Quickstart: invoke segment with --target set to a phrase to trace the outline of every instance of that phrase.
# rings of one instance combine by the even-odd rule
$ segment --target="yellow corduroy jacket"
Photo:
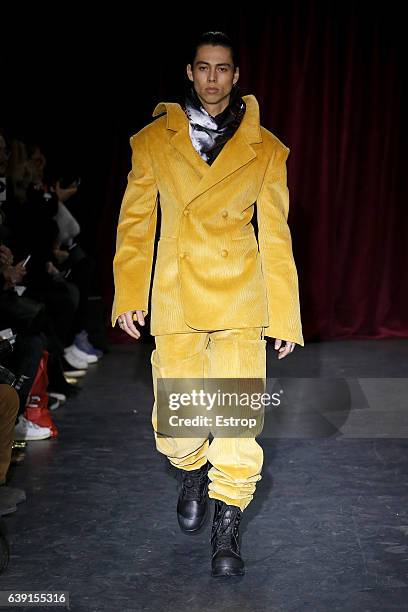
[[[161,206],[161,224],[151,296],[151,334],[158,335],[171,333],[265,326],[265,336],[291,341],[304,346],[301,322],[297,272],[293,256],[290,231],[287,222],[289,206],[286,165],[289,149],[272,133],[260,125],[258,102],[254,95],[245,95],[246,111],[238,129],[224,147],[211,166],[203,160],[193,146],[190,138],[188,118],[179,104],[160,102],[154,110],[153,117],[160,116],[131,137],[132,165],[121,207],[117,230],[116,251],[113,263],[115,293],[112,311],[112,327],[120,314],[130,310],[142,310],[147,314],[157,220],[157,206]],[[258,243],[251,222],[255,204],[257,208]]]

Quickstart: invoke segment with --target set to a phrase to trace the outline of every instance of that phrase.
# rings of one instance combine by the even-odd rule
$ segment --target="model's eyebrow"
[[[219,66],[226,66],[230,67],[232,65],[228,63],[219,63],[214,65]],[[195,62],[198,64],[202,64],[211,65],[209,62],[203,61],[200,60],[200,61]]]

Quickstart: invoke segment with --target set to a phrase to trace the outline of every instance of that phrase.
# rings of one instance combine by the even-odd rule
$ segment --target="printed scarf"
[[[231,92],[229,105],[220,113],[214,117],[209,114],[204,108],[193,86],[190,86],[186,91],[183,109],[189,120],[190,127],[189,128],[191,140],[195,149],[206,162],[211,165],[219,154],[226,143],[233,135],[238,128],[244,115],[246,109],[246,105],[240,94],[237,84],[235,84]]]

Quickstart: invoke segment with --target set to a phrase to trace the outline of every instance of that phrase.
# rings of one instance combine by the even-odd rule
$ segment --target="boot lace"
[[[214,546],[215,552],[223,548],[232,548],[235,552],[239,553],[239,541],[238,543],[239,533],[238,529],[242,516],[242,512],[239,507],[233,506],[225,506],[218,509],[217,515],[214,522],[211,542]]]
[[[206,491],[206,485],[208,480],[207,473],[207,469],[203,469],[198,472],[194,471],[186,471],[183,477],[182,487],[183,491],[183,495],[186,500],[195,500],[200,501],[205,493]]]

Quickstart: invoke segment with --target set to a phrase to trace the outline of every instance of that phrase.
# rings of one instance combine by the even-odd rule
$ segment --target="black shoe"
[[[177,516],[179,525],[182,530],[187,533],[193,533],[200,529],[204,522],[206,515],[208,504],[208,499],[207,495],[209,480],[207,475],[209,468],[208,461],[205,465],[198,469],[189,471],[185,470],[181,470],[182,474],[182,485],[177,506]]]
[[[239,540],[239,526],[242,516],[242,510],[237,506],[227,504],[221,500],[215,499],[215,508],[211,535],[212,555],[212,570],[211,575],[215,577],[228,576],[244,575],[245,571],[244,562],[240,555]]]

